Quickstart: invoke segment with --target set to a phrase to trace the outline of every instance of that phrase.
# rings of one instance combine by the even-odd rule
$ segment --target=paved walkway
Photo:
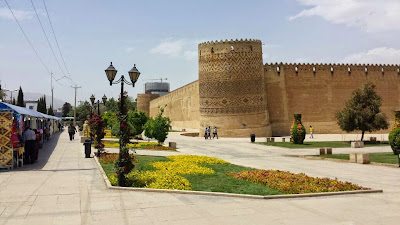
[[[304,172],[313,176],[337,177],[341,180],[351,181],[367,187],[383,189],[385,193],[312,198],[269,200],[261,200],[176,194],[135,192],[112,190],[107,190],[93,159],[85,159],[82,145],[79,140],[69,141],[65,131],[58,138],[56,134],[42,151],[38,163],[9,172],[0,172],[0,225],[7,224],[54,224],[58,225],[67,224],[231,224],[375,224],[397,224],[400,219],[400,169],[384,167],[302,159],[282,156],[292,153],[305,152],[313,150],[284,150],[279,148],[255,145],[240,139],[235,140],[223,139],[206,141],[201,138],[182,137],[177,133],[171,133],[169,140],[178,142],[180,153],[216,156],[237,164],[260,168],[289,170],[293,172]]]

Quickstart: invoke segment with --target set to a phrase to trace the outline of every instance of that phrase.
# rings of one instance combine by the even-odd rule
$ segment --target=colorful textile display
[[[13,145],[11,139],[12,131],[11,133],[12,123],[12,113],[10,112],[0,112],[0,168],[8,168],[13,166]]]

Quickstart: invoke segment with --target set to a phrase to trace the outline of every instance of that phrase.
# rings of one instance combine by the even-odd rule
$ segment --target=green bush
[[[306,133],[305,127],[302,125],[301,118],[301,114],[294,114],[294,121],[291,127],[290,132],[292,140],[294,144],[303,144],[304,142],[305,137]]]

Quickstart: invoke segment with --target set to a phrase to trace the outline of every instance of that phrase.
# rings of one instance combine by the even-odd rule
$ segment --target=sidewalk
[[[400,169],[383,167],[310,160],[282,156],[281,149],[240,142],[231,143],[223,140],[205,142],[199,138],[181,137],[171,134],[170,140],[176,140],[180,152],[216,156],[238,164],[247,165],[259,168],[268,168],[289,170],[293,172],[305,172],[311,175],[335,177],[369,187],[383,189],[385,193],[312,198],[269,200],[260,200],[175,194],[120,191],[106,189],[99,171],[93,159],[84,159],[83,145],[77,140],[69,141],[65,130],[58,139],[54,137],[41,153],[38,163],[13,171],[0,173],[0,225],[9,224],[52,224],[56,225],[73,224],[199,224],[345,224],[397,224],[400,219]]]

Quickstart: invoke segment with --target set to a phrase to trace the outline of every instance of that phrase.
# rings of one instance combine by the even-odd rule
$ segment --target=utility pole
[[[51,98],[52,96],[51,103],[51,107],[54,111],[53,100],[53,91],[54,89],[53,84],[52,80],[53,82],[53,74],[51,71]]]
[[[75,127],[76,125],[76,103],[77,89],[82,87],[78,87],[77,85],[73,86],[70,86],[75,89],[75,93],[74,108],[74,120],[73,122]]]

